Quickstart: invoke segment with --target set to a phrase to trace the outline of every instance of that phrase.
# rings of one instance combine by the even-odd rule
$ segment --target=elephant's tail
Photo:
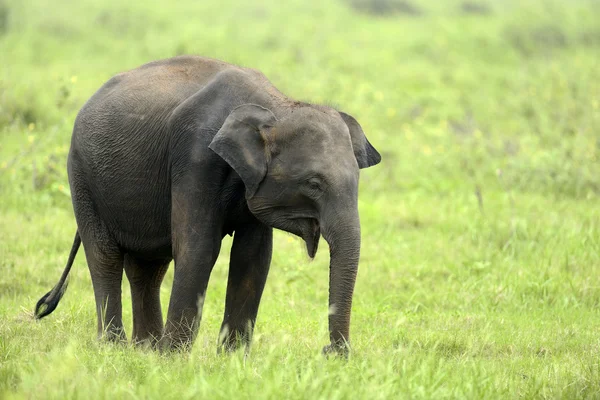
[[[36,319],[40,319],[48,315],[54,311],[67,288],[68,284],[68,276],[81,243],[81,239],[78,231],[77,230],[67,264],[58,283],[55,285],[53,289],[46,294],[37,302],[34,315]]]

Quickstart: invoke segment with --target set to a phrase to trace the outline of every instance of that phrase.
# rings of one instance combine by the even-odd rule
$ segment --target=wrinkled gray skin
[[[303,237],[310,257],[315,255],[321,233],[330,246],[329,343],[324,352],[347,352],[352,297],[358,265],[361,239],[357,202],[359,169],[377,164],[381,159],[353,117],[328,107],[295,102],[282,94],[259,72],[211,59],[187,56],[153,62],[111,78],[83,107],[76,118],[68,161],[68,172],[78,229],[69,262],[59,284],[39,301],[35,314],[40,318],[53,311],[65,288],[65,281],[81,240],[83,244],[96,298],[99,336],[125,341],[122,321],[121,282],[124,268],[131,285],[134,318],[133,339],[137,342],[151,341],[163,348],[186,348],[193,342],[200,319],[202,300],[224,235],[234,233],[220,347],[230,350],[249,343],[271,260],[273,227]],[[164,329],[159,296],[160,285],[171,259],[176,265],[166,324]]]

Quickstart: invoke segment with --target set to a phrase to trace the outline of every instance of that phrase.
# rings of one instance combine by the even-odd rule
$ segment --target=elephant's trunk
[[[349,339],[349,333],[352,299],[358,267],[361,240],[360,233],[360,225],[357,207],[354,201],[351,207],[334,210],[330,210],[322,221],[323,235],[330,248],[330,275],[329,298],[329,329],[331,345],[326,347],[325,351],[346,352]]]

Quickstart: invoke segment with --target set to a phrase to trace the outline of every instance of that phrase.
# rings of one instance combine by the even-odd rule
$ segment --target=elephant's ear
[[[246,187],[246,198],[251,198],[255,193],[267,172],[267,149],[264,136],[269,128],[273,126],[276,121],[274,114],[269,110],[256,104],[245,104],[235,108],[229,115],[208,147],[226,161],[240,176]]]
[[[338,111],[340,115],[346,124],[350,132],[353,149],[360,169],[373,166],[377,164],[381,161],[381,156],[375,148],[370,143],[367,139],[359,123],[351,116],[343,112]]]

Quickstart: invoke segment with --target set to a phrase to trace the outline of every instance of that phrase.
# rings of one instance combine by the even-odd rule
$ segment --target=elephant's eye
[[[305,190],[310,197],[319,197],[322,193],[324,189],[324,184],[322,180],[320,178],[316,177],[311,177],[313,178],[310,178],[306,181],[305,182],[304,186],[306,190]]]
[[[307,182],[310,188],[314,190],[320,190],[321,188],[321,183],[318,179],[312,178],[314,179],[311,179]]]

